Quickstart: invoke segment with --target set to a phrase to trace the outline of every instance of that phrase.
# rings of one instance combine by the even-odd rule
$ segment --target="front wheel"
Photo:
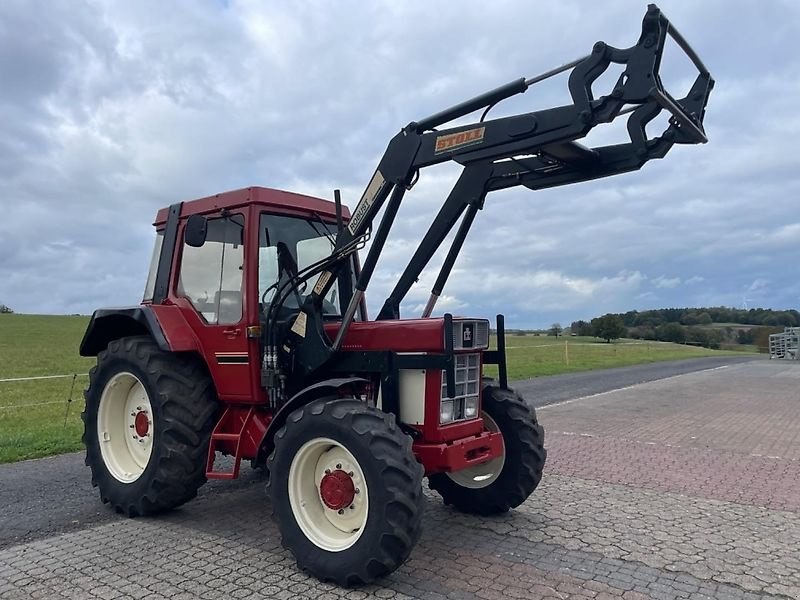
[[[528,407],[519,395],[511,390],[499,388],[496,384],[484,387],[482,398],[482,412],[485,428],[489,431],[500,431],[503,439],[503,455],[482,464],[450,473],[433,474],[429,478],[429,487],[442,496],[444,502],[463,512],[484,515],[503,513],[518,506],[528,498],[540,482],[546,458],[546,451],[544,447],[544,430],[537,422],[534,409]]]
[[[284,546],[292,552],[300,568],[323,580],[332,580],[343,586],[367,583],[393,571],[405,561],[419,537],[423,505],[422,482],[423,468],[414,458],[409,437],[400,430],[392,417],[355,399],[329,399],[316,401],[293,412],[275,437],[275,448],[268,460],[270,479],[268,486],[274,516],[280,529]]]

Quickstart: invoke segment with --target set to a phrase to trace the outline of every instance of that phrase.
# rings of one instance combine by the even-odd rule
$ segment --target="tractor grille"
[[[457,355],[454,371],[455,377],[455,397],[451,399],[447,397],[446,374],[444,370],[442,373],[440,424],[444,424],[474,418],[478,415],[480,387],[480,354],[465,354]]]
[[[453,322],[453,347],[455,350],[472,349],[484,349],[488,348],[489,338],[489,322],[486,320],[458,320]]]

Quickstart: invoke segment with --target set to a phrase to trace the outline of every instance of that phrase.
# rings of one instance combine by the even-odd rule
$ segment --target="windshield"
[[[263,214],[260,219],[259,244],[259,298],[268,304],[272,299],[275,292],[273,285],[280,281],[286,281],[295,267],[298,272],[318,261],[330,255],[333,247],[334,226],[329,224],[327,229],[320,221],[308,220],[302,218]],[[338,285],[333,285],[323,301],[323,310],[325,315],[340,315]],[[298,290],[301,303],[310,292],[316,277],[312,277],[310,283]],[[298,298],[293,294],[289,294],[283,306],[298,307]]]

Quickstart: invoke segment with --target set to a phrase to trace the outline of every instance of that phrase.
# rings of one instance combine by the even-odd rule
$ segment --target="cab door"
[[[194,331],[201,346],[220,398],[224,400],[249,402],[253,401],[251,383],[252,360],[257,360],[257,352],[252,352],[253,341],[248,339],[245,305],[247,283],[244,277],[245,252],[245,213],[227,212],[207,215],[207,231],[205,244],[198,247],[189,246],[184,240],[175,286],[176,305],[180,306],[187,322]]]

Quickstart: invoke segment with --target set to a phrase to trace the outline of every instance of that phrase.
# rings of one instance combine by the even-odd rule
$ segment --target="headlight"
[[[476,397],[465,398],[464,413],[464,418],[467,419],[476,418],[478,411],[478,398]]]
[[[440,404],[440,423],[443,424],[452,422],[454,417],[454,405],[452,400],[442,400]]]

